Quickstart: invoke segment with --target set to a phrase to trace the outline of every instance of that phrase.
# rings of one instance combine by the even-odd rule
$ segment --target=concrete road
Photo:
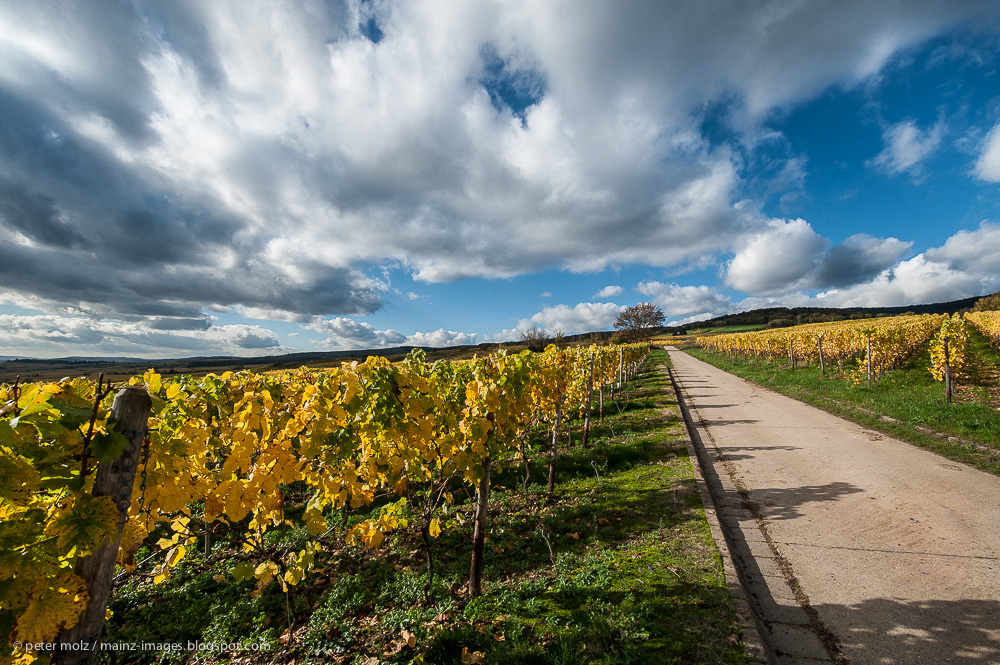
[[[841,662],[891,664],[930,663],[1000,663],[1000,478],[885,436],[745,381],[668,347],[677,380],[702,444],[737,489],[721,499],[722,504],[750,510],[764,538],[747,537],[747,550],[756,550],[763,575],[777,567],[788,586],[773,595],[791,597],[809,614],[813,631],[826,638],[828,657]],[[821,653],[814,658],[787,656],[780,662],[821,662]]]

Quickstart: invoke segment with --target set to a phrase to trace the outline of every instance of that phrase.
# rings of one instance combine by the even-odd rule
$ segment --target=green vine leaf
[[[124,435],[116,431],[96,433],[91,442],[91,451],[97,460],[102,463],[108,463],[119,457],[130,442]]]
[[[111,498],[106,496],[96,497],[81,495],[66,508],[58,512],[50,519],[45,528],[46,535],[57,537],[57,550],[67,556],[85,556],[101,546],[105,539],[112,540],[117,539],[117,524],[119,513]]]

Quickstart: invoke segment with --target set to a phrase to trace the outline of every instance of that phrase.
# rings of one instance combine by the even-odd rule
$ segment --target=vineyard
[[[903,316],[813,324],[751,332],[698,337],[699,350],[691,351],[698,357],[738,375],[856,421],[985,469],[1000,473],[1000,354],[1000,312],[981,311],[952,316],[944,315]]]
[[[537,524],[557,501],[556,476],[570,443],[583,452],[596,445],[591,432],[608,407],[621,411],[624,385],[643,366],[647,345],[550,348],[544,353],[496,354],[463,362],[425,362],[419,349],[397,365],[378,358],[332,370],[254,374],[249,372],[165,379],[151,372],[132,382],[153,399],[145,436],[131,442],[112,417],[111,388],[85,380],[2,386],[3,419],[0,423],[0,627],[10,635],[14,663],[52,657],[51,649],[30,649],[23,645],[57,645],[78,637],[94,644],[105,621],[126,610],[113,599],[107,617],[100,599],[96,630],[80,629],[95,610],[81,572],[108,542],[120,537],[115,583],[170,587],[175,573],[214,561],[213,583],[238,584],[251,599],[283,599],[285,606],[273,612],[270,649],[279,635],[288,644],[303,595],[295,590],[329,578],[329,550],[352,553],[374,566],[385,546],[406,542],[422,560],[422,573],[409,598],[436,615],[458,594],[466,599],[482,596],[488,538],[491,478],[518,473],[522,506]],[[125,500],[95,489],[101,482],[101,469],[132,456],[136,478]],[[443,580],[442,569],[454,570],[455,542],[444,552],[434,545],[443,535],[466,531],[467,581]],[[394,632],[396,655],[413,657],[417,639],[424,645],[428,632],[421,624],[402,621]],[[342,663],[364,652],[360,647],[335,640]],[[553,532],[543,528],[532,538],[545,543],[554,565]],[[592,459],[585,475],[608,473]],[[72,663],[72,656],[55,649],[55,660]],[[168,650],[156,658],[176,661],[181,655]],[[315,637],[317,627],[298,626]]]

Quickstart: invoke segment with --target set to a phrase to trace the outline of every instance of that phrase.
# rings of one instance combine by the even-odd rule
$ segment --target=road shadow
[[[710,420],[701,420],[702,424],[709,427],[744,424],[754,424],[761,421],[754,419],[712,419]]]
[[[1000,600],[908,601],[880,598],[852,605],[813,605],[820,615],[834,630],[844,653],[856,663],[878,663],[882,665],[909,665],[913,663],[966,663],[971,664],[1000,663]]]
[[[734,452],[732,451],[789,451],[802,450],[801,447],[785,445],[774,445],[772,446],[727,446],[723,448],[717,448],[720,452],[719,457],[724,460],[729,461],[752,459],[757,456],[748,453]]]
[[[762,518],[770,520],[784,520],[793,519],[803,516],[798,507],[808,503],[836,501],[849,495],[864,492],[861,488],[849,483],[840,481],[821,485],[812,485],[796,487],[760,488],[750,490],[750,499]]]
[[[698,411],[706,409],[729,408],[739,406],[736,404],[713,404],[709,405],[701,405],[697,406]]]

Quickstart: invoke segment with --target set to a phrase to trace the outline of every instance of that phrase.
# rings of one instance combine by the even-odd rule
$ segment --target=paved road
[[[669,347],[675,375],[695,426],[694,438],[708,450],[720,478],[720,511],[740,520],[744,528],[735,545],[751,558],[750,573],[765,584],[749,590],[762,598],[769,614],[786,612],[788,624],[770,625],[764,638],[778,643],[781,657],[774,662],[805,663],[838,660],[860,664],[961,663],[1000,663],[1000,479],[836,417],[730,375]],[[802,638],[803,630],[819,636],[809,645]]]

